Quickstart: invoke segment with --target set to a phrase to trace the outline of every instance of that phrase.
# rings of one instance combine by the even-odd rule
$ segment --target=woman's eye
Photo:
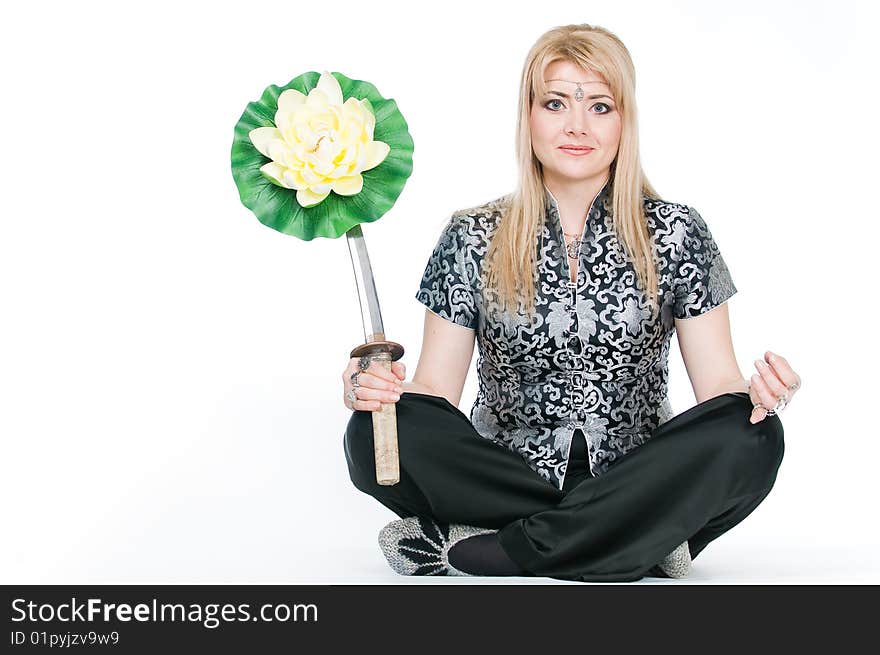
[[[544,107],[549,109],[552,111],[556,111],[565,105],[558,99],[551,99],[544,104]],[[609,113],[614,110],[611,106],[605,103],[596,103],[592,108],[600,107],[605,108],[601,111],[596,113],[603,114]],[[551,106],[554,103],[559,103],[559,107]]]

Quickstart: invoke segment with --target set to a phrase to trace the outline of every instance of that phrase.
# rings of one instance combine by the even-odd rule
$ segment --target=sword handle
[[[384,403],[380,401],[380,409],[372,411],[376,480],[379,485],[388,486],[396,484],[400,481],[396,412],[396,403]],[[404,350],[400,344],[384,340],[384,334],[372,335],[376,340],[361,345],[351,351],[350,357],[368,357],[371,363],[376,362],[390,372],[392,362],[402,357]]]
[[[380,402],[380,409],[372,411],[376,476],[377,484],[387,486],[396,484],[400,481],[399,468],[399,457],[396,414],[396,404]],[[374,354],[371,359],[390,371],[392,362],[390,352]]]

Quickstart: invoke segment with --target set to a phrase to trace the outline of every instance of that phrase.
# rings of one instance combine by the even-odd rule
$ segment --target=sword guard
[[[374,355],[380,353],[390,353],[391,357],[391,361],[396,361],[402,357],[404,353],[404,349],[401,344],[391,341],[384,340],[384,337],[379,340],[367,342],[354,348],[350,354],[351,358]]]

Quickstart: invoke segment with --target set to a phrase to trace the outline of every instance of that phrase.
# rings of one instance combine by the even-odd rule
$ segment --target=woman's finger
[[[761,375],[754,374],[751,379],[752,386],[757,393],[761,403],[768,409],[773,407],[777,403],[777,398],[770,389]]]
[[[777,398],[787,391],[787,385],[781,380],[770,366],[764,361],[759,359],[754,362],[756,369],[772,395]]]
[[[383,402],[395,402],[400,399],[400,394],[392,389],[388,390],[381,388],[375,388],[368,386],[360,386],[354,389],[358,398],[364,400],[377,400]]]
[[[359,358],[350,358],[349,363],[342,375],[343,379],[347,382],[349,381],[352,374],[360,370],[359,363]]]
[[[398,385],[401,380],[394,372],[390,371],[375,361],[371,361],[368,368],[363,371],[360,367],[360,358],[352,358],[346,370],[343,374],[343,380],[349,385],[351,377],[356,371],[361,373],[358,377],[359,384],[364,384],[365,377],[368,375],[375,379],[381,379],[393,385]],[[367,386],[378,386],[373,384],[367,384]]]
[[[794,384],[800,386],[801,380],[784,357],[770,351],[766,351],[764,356],[766,361],[774,371],[786,388]],[[790,392],[789,397],[792,397]]]
[[[757,389],[754,385],[750,384],[749,389],[749,396],[754,407],[750,416],[750,422],[753,424],[763,420],[767,414],[765,409],[757,404],[759,403],[764,404],[758,393]]]
[[[359,381],[363,380],[364,376],[363,374],[368,374],[394,384],[398,384],[400,380],[396,374],[393,371],[386,368],[377,361],[371,361],[369,366],[359,378]],[[392,362],[392,370],[393,368],[394,362]]]
[[[752,423],[758,422],[754,418],[760,416],[759,421],[767,416],[767,410],[771,409],[776,405],[777,399],[771,392],[766,383],[760,375],[756,374],[751,376],[750,395],[753,399],[753,403],[756,402],[753,394],[756,394],[759,402],[763,405],[763,409],[757,408],[752,414]]]
[[[406,377],[406,373],[405,366],[402,361],[396,361],[392,363],[392,371],[400,382],[404,381]]]
[[[786,405],[790,403],[799,388],[801,384],[801,379],[793,369],[785,358],[778,354],[771,351],[766,351],[764,356],[769,369],[770,367],[774,373],[774,377],[778,382],[778,384],[769,383],[768,385],[777,397],[785,397],[786,401]],[[795,385],[795,390],[790,390],[791,385]]]
[[[381,408],[381,404],[379,401],[358,399],[353,402],[346,396],[344,399],[345,406],[355,411],[377,411]]]
[[[395,376],[386,371],[385,372],[389,376],[378,376],[376,371],[370,370],[361,373],[358,377],[358,382],[360,387],[391,391],[395,391],[401,394],[403,390],[400,384],[400,380]]]
[[[388,392],[384,392],[363,387],[357,387],[355,390],[356,400],[352,403],[346,392],[344,396],[344,404],[354,410],[369,411],[375,411],[381,409],[381,403],[393,403],[399,401],[399,396]]]

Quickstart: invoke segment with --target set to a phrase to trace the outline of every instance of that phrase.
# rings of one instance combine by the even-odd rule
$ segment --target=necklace
[[[574,259],[579,258],[580,248],[582,241],[579,234],[571,234],[563,232],[565,236],[571,237],[575,237],[571,242],[567,244],[566,248],[567,252],[569,258]]]

